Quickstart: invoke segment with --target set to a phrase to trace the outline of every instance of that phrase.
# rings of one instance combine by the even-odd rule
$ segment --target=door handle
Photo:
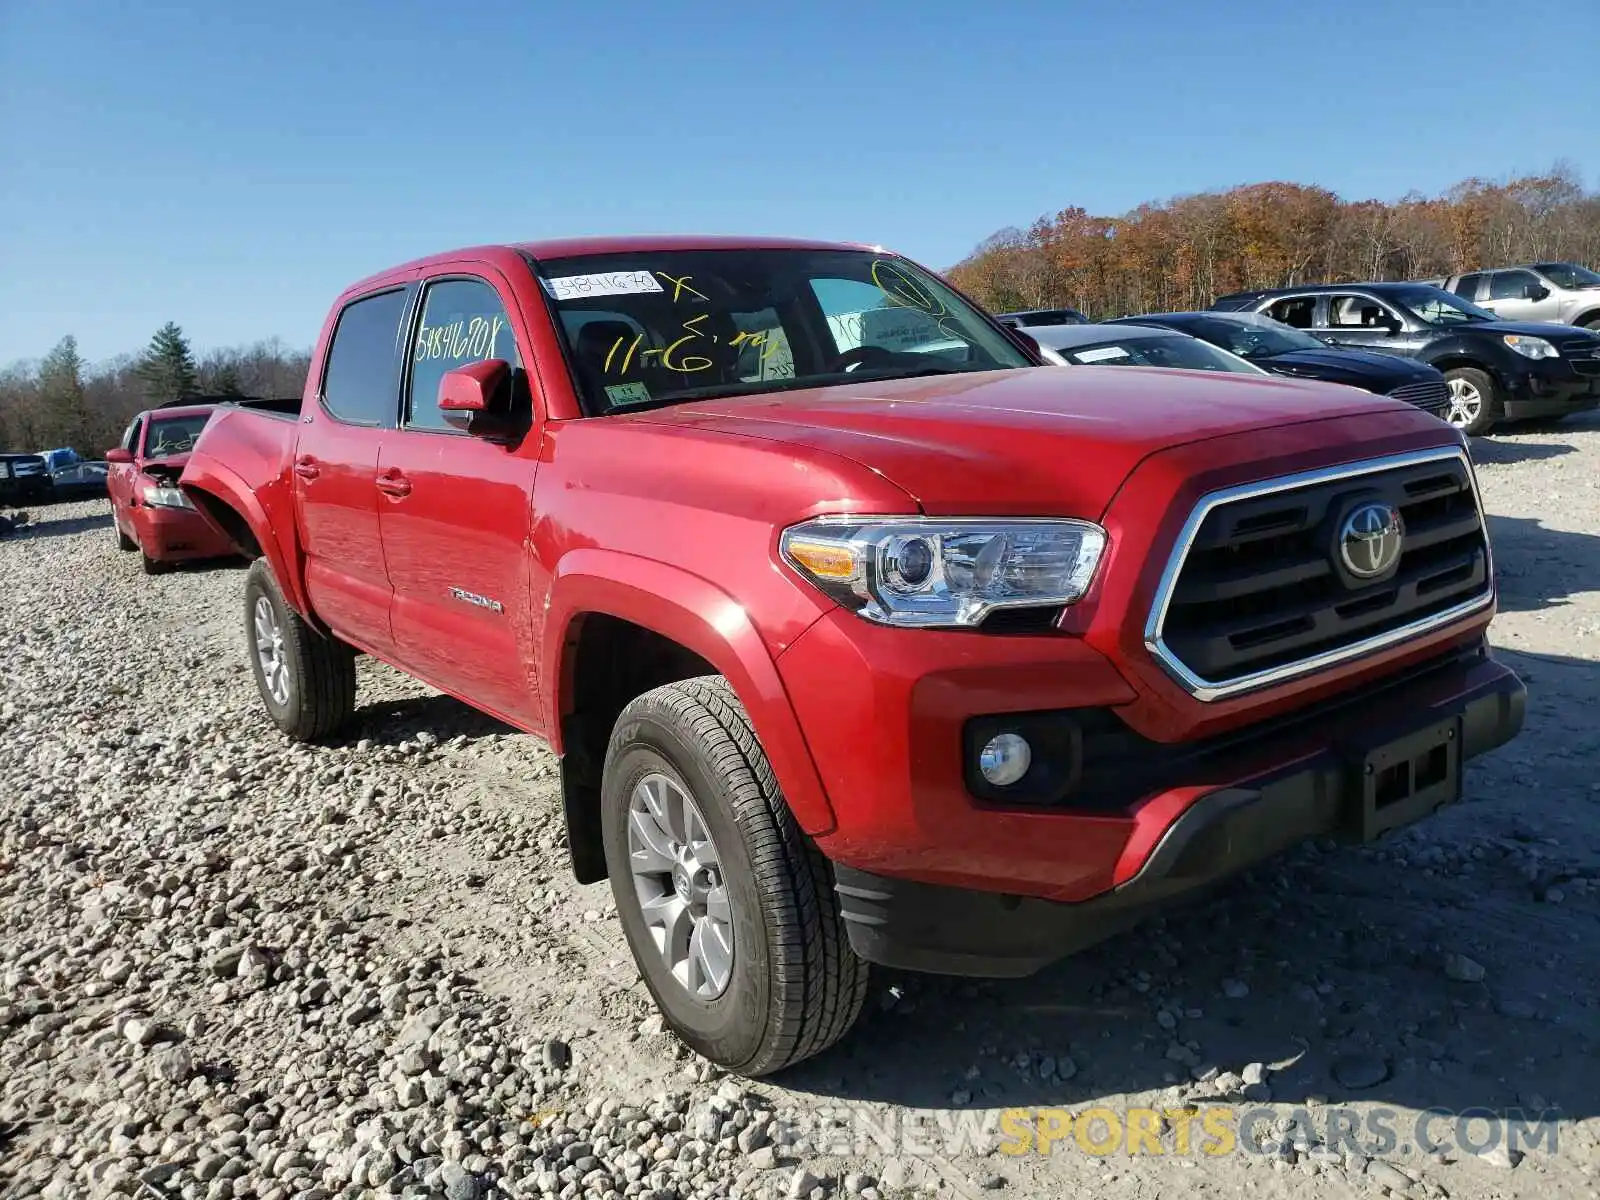
[[[293,467],[294,473],[301,478],[307,480],[313,480],[319,477],[320,471],[315,459],[304,455],[296,460]]]
[[[391,471],[377,477],[376,485],[381,492],[395,499],[403,498],[409,495],[412,489],[410,481],[402,474],[397,471]]]

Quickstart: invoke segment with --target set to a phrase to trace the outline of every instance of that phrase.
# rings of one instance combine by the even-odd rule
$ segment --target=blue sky
[[[1151,199],[1273,178],[1321,184],[1353,198],[1438,190],[1463,177],[1540,170],[1563,158],[1600,185],[1600,3],[1415,0],[1403,6],[1173,2],[814,0],[792,5],[479,0],[469,4],[283,0],[263,5],[0,0],[0,362],[39,355],[70,331],[91,360],[141,348],[163,320],[178,320],[200,349],[272,336],[309,344],[330,299],[352,279],[409,257],[464,244],[576,233],[682,231],[776,233],[882,242],[936,267],[948,266],[995,229],[1073,204],[1111,215]]]

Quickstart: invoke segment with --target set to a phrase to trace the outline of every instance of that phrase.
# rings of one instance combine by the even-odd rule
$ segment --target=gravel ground
[[[240,568],[222,563],[149,579],[115,547],[104,503],[47,508],[27,535],[0,544],[0,780],[0,1195],[308,1199],[338,1196],[819,1196],[982,1195],[1596,1196],[1600,1166],[1600,941],[1600,733],[1600,419],[1478,442],[1503,591],[1494,641],[1530,683],[1529,727],[1519,740],[1471,767],[1462,805],[1376,848],[1308,847],[1208,899],[1023,982],[979,983],[879,973],[864,1022],[844,1045],[771,1081],[721,1079],[661,1031],[615,926],[606,885],[578,888],[567,876],[552,759],[530,740],[365,660],[357,725],[338,745],[289,745],[267,724],[243,655]],[[1213,1157],[1179,1145],[1184,1112],[1163,1118],[1141,1153],[1092,1154],[1070,1136],[1050,1154],[1005,1154],[1001,1110],[1210,1106],[1260,1110],[1250,1149]],[[1557,1117],[1555,1145],[1419,1148],[1409,1135],[1428,1108]],[[1363,1138],[1336,1138],[1328,1117],[1354,1112]]]

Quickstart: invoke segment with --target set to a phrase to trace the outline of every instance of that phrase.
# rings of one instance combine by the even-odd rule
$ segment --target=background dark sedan
[[[1103,324],[1026,326],[1023,330],[1038,343],[1044,361],[1057,366],[1143,366],[1260,375],[1266,372],[1235,355],[1182,332],[1149,326]]]
[[[1272,373],[1344,384],[1411,403],[1435,416],[1444,417],[1449,405],[1449,387],[1442,373],[1432,366],[1392,354],[1336,348],[1259,313],[1185,312],[1118,318],[1105,324],[1130,324],[1174,329],[1199,338],[1238,355]]]

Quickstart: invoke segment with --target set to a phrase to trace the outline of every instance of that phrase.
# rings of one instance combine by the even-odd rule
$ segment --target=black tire
[[[173,564],[158,560],[141,551],[142,567],[144,574],[153,576],[169,573],[174,569]]]
[[[1493,377],[1481,369],[1469,367],[1458,367],[1444,371],[1445,379],[1453,384],[1458,381],[1476,393],[1479,398],[1475,414],[1469,419],[1463,420],[1447,415],[1447,421],[1472,437],[1488,433],[1501,417],[1501,406],[1497,387]]]
[[[286,603],[265,558],[255,559],[248,571],[245,589],[245,626],[250,661],[261,697],[271,719],[285,734],[302,742],[328,737],[346,723],[354,711],[356,690],[355,653],[351,647],[316,630]],[[287,696],[280,704],[267,684],[257,642],[256,605],[263,598],[270,606],[280,632],[287,673]]]
[[[1578,323],[1580,327],[1596,332],[1600,332],[1600,313],[1596,313],[1585,317]]]
[[[124,532],[113,515],[114,530],[116,537],[117,550],[125,552],[130,552],[138,549],[137,543]]]
[[[724,677],[707,676],[663,686],[638,697],[622,711],[609,742],[602,785],[602,831],[608,871],[624,931],[645,982],[666,1022],[684,1043],[721,1068],[749,1077],[769,1074],[822,1051],[844,1036],[859,1015],[866,993],[869,967],[852,952],[835,898],[830,864],[795,824],[744,709]],[[670,972],[647,931],[629,865],[628,808],[636,784],[649,773],[666,774],[693,797],[716,844],[733,912],[734,950],[732,971],[724,992],[709,1001],[693,996]]]

